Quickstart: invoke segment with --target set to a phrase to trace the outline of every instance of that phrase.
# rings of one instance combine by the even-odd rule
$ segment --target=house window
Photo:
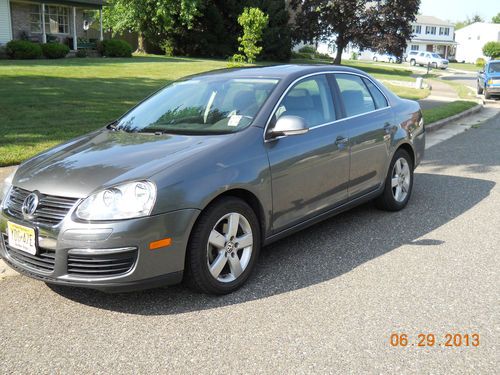
[[[417,34],[421,34],[421,26],[419,25],[414,25],[412,28],[413,33]]]
[[[35,33],[41,33],[42,31],[41,16],[41,10],[40,5],[31,5],[30,8],[30,32]]]
[[[436,35],[434,34],[436,34],[436,27],[432,26],[426,26],[426,34]]]
[[[45,5],[45,27],[47,32],[51,34],[69,34],[69,8],[61,6],[49,6]]]
[[[419,51],[419,45],[411,45],[411,51]]]
[[[69,8],[61,6],[49,6],[45,5],[45,29],[47,34],[69,34]],[[42,14],[41,5],[30,5],[30,31],[33,33],[42,33],[42,23],[41,25]]]
[[[450,32],[449,28],[440,27],[439,30],[439,35],[449,35],[449,30]]]

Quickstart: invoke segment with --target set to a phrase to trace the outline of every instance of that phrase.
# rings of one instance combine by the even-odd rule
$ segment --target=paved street
[[[19,275],[0,282],[0,360],[2,373],[186,373],[231,374],[262,373],[374,373],[495,374],[500,366],[498,353],[500,321],[498,299],[500,234],[500,115],[427,150],[426,160],[417,171],[413,196],[407,209],[397,213],[380,212],[368,204],[303,231],[264,249],[255,275],[245,287],[235,294],[217,298],[192,293],[179,286],[132,294],[108,295],[92,291],[51,287]],[[438,343],[444,344],[446,333],[480,334],[480,347],[417,347],[419,333],[435,333]],[[391,347],[389,339],[392,332],[409,334],[410,342],[407,347]]]

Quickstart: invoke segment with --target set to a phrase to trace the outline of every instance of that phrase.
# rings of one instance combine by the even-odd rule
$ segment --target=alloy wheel
[[[207,263],[210,273],[217,281],[227,283],[234,281],[245,271],[250,261],[252,253],[254,241],[250,223],[243,215],[233,212],[225,215],[217,222],[210,233],[207,245]]]
[[[399,158],[395,163],[393,168],[391,182],[392,191],[394,199],[398,202],[404,202],[409,192],[411,179],[411,175],[409,166],[407,160],[404,158]]]

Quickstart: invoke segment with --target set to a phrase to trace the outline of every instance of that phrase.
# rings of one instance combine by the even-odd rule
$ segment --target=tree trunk
[[[134,52],[143,54],[146,53],[145,46],[145,39],[143,34],[140,30],[138,33],[138,46],[136,51]]]
[[[341,65],[342,54],[345,47],[345,43],[342,37],[342,36],[339,35],[336,40],[336,56],[333,63],[335,65]]]

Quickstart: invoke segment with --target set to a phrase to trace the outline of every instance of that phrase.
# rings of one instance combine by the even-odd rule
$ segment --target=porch
[[[73,51],[80,49],[92,49],[96,47],[96,42],[104,39],[102,19],[102,12],[103,0],[52,0],[48,1],[38,0],[23,1],[19,0],[10,0],[10,6],[12,33],[13,39],[27,39],[38,43],[57,42],[65,44]]]

